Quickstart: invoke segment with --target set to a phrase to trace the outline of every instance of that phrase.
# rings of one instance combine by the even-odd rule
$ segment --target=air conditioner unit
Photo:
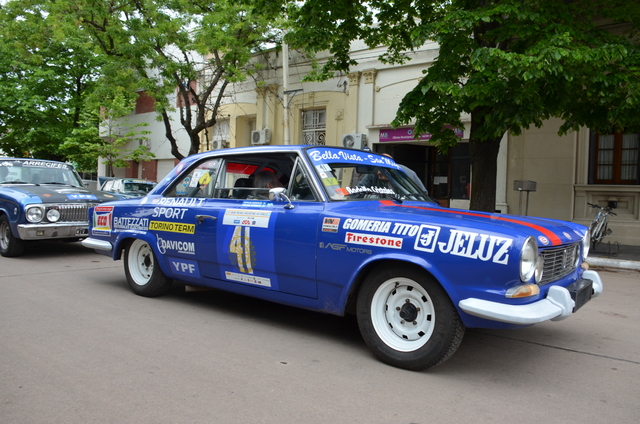
[[[342,134],[342,143],[343,147],[356,149],[361,150],[367,146],[367,134]]]
[[[264,129],[262,130],[258,130],[252,131],[251,138],[251,144],[254,145],[262,145],[267,144],[270,142],[271,134],[269,129]]]
[[[223,138],[223,136],[214,136],[212,140],[212,150],[217,150],[222,149],[228,147],[228,141]]]

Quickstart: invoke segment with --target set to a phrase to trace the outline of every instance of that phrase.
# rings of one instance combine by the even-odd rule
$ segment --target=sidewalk
[[[619,245],[616,243],[611,244],[606,242],[598,244],[597,249],[591,249],[587,261],[591,266],[598,267],[625,269],[636,270],[640,271],[640,246],[635,246]]]

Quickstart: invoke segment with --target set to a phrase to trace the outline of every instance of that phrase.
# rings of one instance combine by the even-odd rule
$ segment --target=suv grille
[[[84,203],[82,204],[67,204],[47,205],[47,209],[51,209],[54,208],[59,210],[61,214],[60,220],[57,222],[88,222],[88,209],[92,207],[97,205],[99,203]]]
[[[578,258],[580,254],[580,243],[556,248],[542,250],[541,254],[544,260],[544,264],[542,280],[539,284],[542,285],[555,281],[573,272],[576,268]]]

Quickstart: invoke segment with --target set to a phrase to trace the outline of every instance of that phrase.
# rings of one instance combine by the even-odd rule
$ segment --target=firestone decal
[[[345,236],[345,242],[355,244],[384,247],[398,249],[402,249],[403,239],[394,237],[384,236],[347,232]]]

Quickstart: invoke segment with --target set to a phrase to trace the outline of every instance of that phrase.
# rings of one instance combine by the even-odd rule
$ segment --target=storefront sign
[[[397,129],[386,129],[380,130],[379,137],[379,142],[393,142],[416,141],[422,141],[429,140],[433,136],[429,133],[420,134],[416,136],[414,133],[413,128],[399,128]],[[455,130],[456,136],[462,138],[464,135],[464,129],[459,128]]]

